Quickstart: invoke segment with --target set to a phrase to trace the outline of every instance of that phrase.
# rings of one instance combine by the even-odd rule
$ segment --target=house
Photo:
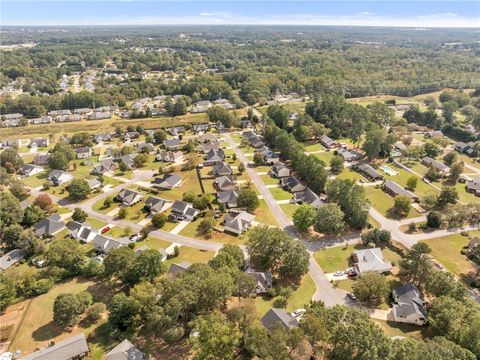
[[[81,121],[81,116],[77,114],[72,114],[70,115],[61,115],[56,117],[55,120],[56,122],[61,123],[66,122],[70,122]]]
[[[199,143],[218,143],[218,139],[217,138],[214,134],[210,133],[206,133],[198,136],[197,139]]]
[[[81,223],[74,221],[70,221],[66,226],[68,230],[71,237],[79,241],[86,243],[92,242],[98,234],[96,230],[91,228],[89,224],[85,223]]]
[[[105,360],[146,360],[147,358],[141,351],[132,344],[129,340],[126,339],[121,342],[115,347],[107,353],[105,355]]]
[[[202,101],[198,101],[195,105],[191,107],[190,112],[193,113],[204,113],[208,111],[208,110],[212,105],[212,103],[210,101],[206,100]]]
[[[237,202],[239,194],[240,193],[236,190],[228,190],[224,191],[221,191],[217,193],[217,200],[219,204],[225,204],[227,207],[232,208],[237,207]]]
[[[270,288],[271,288],[273,284],[273,280],[271,272],[256,271],[252,269],[248,269],[248,270],[244,272],[249,275],[255,280],[256,284],[255,290],[254,290],[257,295],[267,293]]]
[[[186,220],[194,220],[194,219],[198,214],[199,212],[200,211],[194,208],[193,209],[193,205],[184,201],[179,200],[175,200],[172,206],[172,210],[170,216],[170,218],[174,220],[174,221],[181,220],[179,221]]]
[[[149,197],[145,202],[145,209],[151,213],[159,213],[164,211],[173,203],[170,201],[155,197]]]
[[[225,155],[222,149],[218,150],[217,151],[212,149],[206,154],[204,165],[206,166],[210,166],[223,162],[225,158]]]
[[[293,195],[293,202],[299,204],[308,204],[312,206],[313,207],[318,208],[324,205],[324,203],[317,194],[314,193],[310,188],[306,187],[304,191],[296,192]]]
[[[93,110],[89,108],[77,108],[79,109],[74,109],[74,114],[78,114],[82,115],[90,113]]]
[[[176,276],[182,273],[186,272],[191,265],[191,263],[187,261],[184,261],[180,263],[173,263],[171,264],[167,273],[170,276]]]
[[[181,134],[185,133],[185,127],[183,126],[178,126],[170,128],[169,127],[168,132],[173,136],[179,136],[177,135]]]
[[[87,115],[87,120],[95,120],[110,119],[112,116],[111,112],[107,111],[103,112],[97,112],[99,111],[92,113],[91,113]]]
[[[29,120],[29,123],[33,125],[48,124],[52,122],[52,117],[48,116],[42,116],[44,117],[34,118]]]
[[[319,140],[320,144],[326,148],[326,149],[330,149],[338,146],[338,144],[333,140],[329,137],[325,135],[322,135]]]
[[[359,154],[354,152],[350,152],[350,151],[344,148],[339,148],[341,149],[336,150],[336,154],[340,156],[347,162],[351,162],[359,159]]]
[[[155,146],[151,143],[142,143],[137,145],[137,150],[140,152],[144,153],[144,152],[148,153],[156,151],[155,150]]]
[[[43,237],[49,237],[53,236],[62,230],[65,226],[63,222],[61,221],[61,217],[57,214],[53,214],[48,217],[41,220],[33,225],[33,229],[38,236]]]
[[[164,174],[163,178],[156,177],[152,182],[151,181],[153,187],[156,187],[165,190],[170,190],[174,188],[179,187],[182,183],[182,179],[179,175],[175,174]]]
[[[31,164],[24,164],[21,170],[22,176],[25,177],[29,177],[35,175],[44,171],[43,167]]]
[[[167,139],[165,140],[164,140],[163,144],[166,149],[170,151],[180,149],[181,145],[181,143],[179,139]]]
[[[406,323],[416,325],[426,325],[427,321],[427,313],[425,306],[423,295],[417,287],[411,283],[407,283],[392,291],[393,302],[394,302],[392,311],[394,319],[397,322]]]
[[[36,165],[40,166],[44,166],[48,165],[51,155],[50,153],[46,153],[48,154],[38,155],[33,159],[33,164]]]
[[[67,109],[62,109],[64,110],[52,110],[48,112],[48,115],[53,117],[53,116],[70,115],[71,113],[71,111]]]
[[[442,131],[438,130],[431,130],[433,131],[428,131],[425,135],[425,137],[433,138],[434,137],[444,137],[444,135]]]
[[[21,119],[23,116],[23,114],[17,113],[12,113],[10,114],[5,114],[1,115],[0,113],[0,118],[4,120],[12,120]]]
[[[271,172],[272,176],[276,177],[277,178],[281,178],[290,176],[290,170],[284,163],[280,162],[276,162],[272,167]]]
[[[91,190],[95,190],[100,188],[102,185],[102,183],[97,179],[86,179],[86,181]]]
[[[222,122],[218,121],[214,126],[215,128],[218,132],[222,132],[225,128],[224,124]]]
[[[53,170],[49,173],[48,178],[48,180],[53,184],[57,186],[70,182],[73,178],[74,177],[70,174],[66,172],[59,170]]]
[[[178,164],[183,162],[184,160],[184,154],[180,151],[173,152],[171,151],[163,151],[156,155],[156,161],[166,162],[170,163],[174,163]]]
[[[220,176],[216,178],[215,178],[214,182],[213,182],[217,189],[221,191],[237,189],[238,188],[237,183],[237,178],[231,175],[226,175],[224,176]]]
[[[272,308],[264,315],[261,321],[265,328],[271,330],[277,326],[280,326],[287,330],[298,327],[298,321],[289,314],[285,310],[276,308]]]
[[[293,176],[291,176],[287,177],[281,178],[280,182],[282,186],[284,189],[293,193],[303,191],[307,188],[300,182],[300,181],[297,177]]]
[[[371,181],[379,181],[383,180],[383,176],[378,172],[371,166],[367,164],[363,163],[359,164],[355,164],[352,168],[360,173],[365,177]]]
[[[127,155],[122,155],[120,159],[120,162],[124,163],[129,169],[133,169],[135,167],[135,163],[134,159],[136,155],[134,154],[125,154]]]
[[[7,270],[8,269],[24,258],[25,254],[23,250],[19,249],[15,249],[8,252],[0,258],[0,273]]]
[[[75,153],[76,153],[77,159],[83,159],[90,158],[92,155],[92,151],[90,147],[84,146],[86,147],[79,147],[74,149]]]
[[[228,164],[224,162],[219,162],[221,163],[218,163],[212,167],[212,174],[217,177],[220,176],[225,176],[232,175],[233,173],[232,169],[229,164]]]
[[[8,119],[4,121],[3,124],[4,127],[18,127],[22,125],[22,120],[20,119]]]
[[[110,173],[114,171],[116,167],[115,163],[110,159],[105,159],[100,162],[100,164],[96,165],[92,171],[93,174],[98,175],[102,175],[106,173]]]
[[[128,141],[129,140],[139,139],[138,138],[142,135],[138,132],[136,131],[129,131],[131,132],[126,132],[124,135],[124,140]]]
[[[224,230],[228,232],[233,233],[240,236],[243,232],[247,231],[254,221],[255,220],[255,216],[247,212],[243,211],[233,211],[228,215],[224,215]]]
[[[478,178],[475,178],[466,182],[466,190],[467,192],[475,194],[476,196],[480,196],[480,177],[476,177]]]
[[[204,133],[208,131],[210,129],[210,125],[207,123],[203,123],[199,124],[193,124],[193,131],[198,134],[200,133]]]
[[[123,205],[127,206],[131,206],[137,203],[142,200],[144,196],[141,194],[133,190],[127,189],[122,189],[116,197],[116,200],[122,202]]]
[[[230,110],[235,109],[235,105],[231,104],[229,100],[221,98],[214,101],[214,104],[218,106],[220,106],[227,110]]]
[[[413,193],[412,192],[405,189],[401,186],[395,182],[390,180],[388,180],[384,182],[382,186],[383,190],[389,194],[394,197],[399,195],[403,195],[408,197],[411,201],[418,201],[418,196]]]
[[[48,147],[49,143],[49,139],[47,138],[35,138],[33,139],[32,139],[29,146],[32,148],[44,147]]]
[[[220,143],[216,142],[209,142],[203,143],[199,146],[198,150],[203,153],[205,154],[209,152],[211,150],[218,151],[222,148],[221,147]]]
[[[280,161],[279,156],[275,153],[272,151],[268,149],[266,149],[260,152],[260,154],[261,154],[265,164],[272,165]]]
[[[240,123],[240,127],[243,129],[249,129],[253,128],[253,124],[252,123],[250,120],[241,120]]]
[[[471,239],[468,244],[468,249],[471,255],[473,255],[475,254],[475,250],[480,246],[480,239],[479,237],[475,237]]]
[[[422,164],[427,167],[432,167],[436,170],[442,175],[445,176],[449,174],[450,172],[450,168],[446,165],[430,157],[423,157],[421,161]]]
[[[469,156],[474,156],[476,152],[475,147],[476,146],[478,142],[469,142],[467,143],[459,142],[454,145],[454,149],[459,152],[462,153],[463,153]]]
[[[112,136],[108,133],[99,133],[101,134],[96,134],[94,137],[94,141],[98,144],[103,143],[101,142],[111,141]]]
[[[21,360],[78,360],[88,355],[89,350],[84,333],[83,332],[54,343],[54,345],[45,347],[21,358]]]
[[[352,257],[354,262],[354,266],[356,270],[359,274],[370,271],[381,273],[387,273],[391,271],[392,267],[391,263],[384,260],[382,252],[380,248],[373,248],[369,249],[365,249],[357,250],[353,252]]]
[[[103,235],[97,235],[93,240],[93,244],[95,249],[98,253],[102,253],[107,254],[111,251],[115,249],[119,248],[123,246],[127,246],[130,242],[128,238],[124,238],[116,239],[110,238]]]

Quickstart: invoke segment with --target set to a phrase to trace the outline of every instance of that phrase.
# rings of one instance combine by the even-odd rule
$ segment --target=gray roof
[[[363,174],[368,178],[371,178],[375,180],[380,180],[384,177],[371,166],[367,164],[363,163],[355,166],[356,169]]]
[[[469,190],[472,191],[479,191],[480,189],[480,176],[469,181],[467,181],[466,185]]]
[[[54,217],[50,216],[51,217],[47,218],[41,220],[32,226],[36,234],[40,236],[50,236],[54,234],[64,228],[64,223],[58,220]]]
[[[317,194],[314,193],[311,189],[307,187],[304,191],[294,193],[293,197],[296,202],[300,202],[306,204],[308,204],[314,207],[320,207],[324,205],[324,203]]]
[[[206,156],[206,160],[210,162],[216,161],[219,162],[224,160],[225,156],[223,150],[219,149],[220,150],[215,150],[211,149],[207,154]]]
[[[328,147],[333,146],[335,145],[335,141],[328,137],[329,136],[323,135],[320,137],[320,141],[322,144],[323,145]]]
[[[152,183],[153,184],[159,187],[167,189],[170,189],[178,185],[182,180],[180,176],[176,174],[164,174],[163,178],[158,178],[158,177],[153,180]]]
[[[214,182],[220,190],[226,189],[227,188],[236,187],[236,177],[229,175],[225,175],[227,176],[220,176],[215,179]]]
[[[133,190],[127,189],[122,189],[117,196],[121,201],[127,204],[132,204],[137,198],[139,196],[143,198],[143,195]]]
[[[395,182],[390,180],[386,180],[383,186],[396,196],[399,195],[404,195],[411,199],[417,199],[418,197],[413,193],[412,192],[405,189],[401,186]]]
[[[89,351],[85,336],[82,332],[80,334],[72,336],[57,343],[51,347],[47,347],[35,352],[21,358],[21,360],[69,360],[85,354]]]
[[[168,201],[163,199],[154,197],[152,196],[153,197],[149,197],[145,202],[145,206],[147,206],[148,207],[150,211],[160,212],[163,208],[168,202]]]
[[[115,347],[107,353],[105,355],[105,360],[142,360],[146,359],[143,353],[132,344],[129,340],[126,339],[120,343]]]
[[[43,172],[43,167],[32,164],[24,164],[21,170],[21,171],[23,174],[27,174],[31,171],[35,169],[41,169]]]
[[[215,176],[230,175],[232,174],[232,170],[229,164],[225,163],[224,161],[213,166],[212,171],[213,175]]]
[[[423,158],[422,159],[422,163],[427,166],[429,167],[432,166],[436,169],[440,171],[444,171],[449,170],[449,167],[441,162],[429,157],[425,157]]]
[[[49,173],[48,178],[51,180],[58,180],[61,176],[65,175],[69,175],[72,176],[69,173],[64,171],[55,169],[56,170],[53,170]]]
[[[180,140],[178,139],[165,139],[163,143],[164,145],[167,149],[172,148],[178,148],[181,144]]]
[[[272,274],[269,272],[256,271],[252,269],[250,269],[246,271],[246,273],[254,278],[257,283],[257,291],[265,291],[272,287]]]
[[[48,164],[49,158],[50,160],[51,155],[50,153],[46,153],[48,154],[38,155],[36,156],[33,161],[34,164],[39,165]]]
[[[24,251],[20,249],[15,249],[8,252],[3,256],[0,259],[0,271],[4,271],[6,270],[22,259],[25,255]]]
[[[407,283],[394,290],[393,291],[393,296],[396,302],[394,305],[394,312],[396,317],[406,317],[412,314],[418,314],[426,319],[427,313],[424,306],[424,301],[423,296],[418,288],[414,285],[410,283]]]
[[[282,178],[281,181],[282,186],[288,189],[293,192],[295,192],[304,191],[306,187],[302,184],[301,183],[299,179],[294,176],[290,176],[288,177]]]
[[[225,226],[236,230],[240,232],[242,232],[246,230],[251,224],[255,219],[255,216],[244,211],[242,211],[233,216],[225,216],[224,219],[224,224]]]
[[[276,324],[280,324],[282,326],[286,329],[290,329],[293,328],[298,327],[298,321],[285,311],[282,309],[272,308],[265,314],[261,321],[266,328],[270,330],[276,326]]]
[[[175,152],[169,151],[163,151],[156,155],[156,160],[158,161],[173,162],[183,157],[183,153],[180,151]]]
[[[184,272],[191,266],[191,263],[187,261],[184,261],[180,263],[172,263],[168,271],[168,274],[172,275],[177,273]]]
[[[235,190],[227,190],[225,191],[221,191],[217,193],[217,199],[218,203],[223,204],[227,204],[227,206],[232,207],[236,207],[237,205],[237,201],[239,196],[239,192]]]

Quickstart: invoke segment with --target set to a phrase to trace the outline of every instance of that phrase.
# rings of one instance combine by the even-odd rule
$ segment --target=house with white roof
[[[352,256],[354,263],[354,267],[359,275],[360,274],[371,271],[379,273],[387,273],[391,271],[392,267],[391,263],[384,260],[382,252],[380,248],[365,249],[357,250],[353,252]]]

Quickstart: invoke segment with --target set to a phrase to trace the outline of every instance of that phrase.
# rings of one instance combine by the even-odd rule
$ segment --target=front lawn
[[[412,325],[394,322],[392,321],[385,321],[376,319],[372,319],[385,333],[389,337],[395,337],[397,336],[413,338],[418,340],[422,339],[422,331],[424,328]]]
[[[277,200],[288,200],[292,198],[292,194],[289,192],[281,188],[269,188],[268,190],[270,191],[273,196],[274,199]]]
[[[319,143],[315,143],[317,144],[313,144],[306,146],[305,147],[305,151],[308,152],[314,152],[322,150],[325,150],[323,146]]]
[[[256,221],[263,224],[269,225],[278,226],[278,224],[275,218],[268,207],[264,199],[259,199],[259,207],[255,210],[254,214],[256,217]]]
[[[266,186],[267,185],[279,185],[279,180],[268,175],[260,175],[260,177]]]
[[[247,238],[248,231],[240,236],[236,236],[232,234],[226,233],[222,233],[214,230],[212,232],[212,236],[209,241],[227,244],[244,244]],[[188,224],[179,234],[185,236],[192,238],[204,239],[204,237],[198,233],[198,227],[203,218],[200,218]],[[216,226],[218,226],[220,222],[218,219],[216,222]]]
[[[333,151],[327,151],[329,152],[324,151],[326,152],[322,152],[314,154],[312,155],[323,161],[327,167],[330,166],[330,162],[334,155]]]
[[[365,192],[372,206],[386,217],[391,217],[390,211],[394,205],[394,198],[387,194],[381,189],[374,186],[365,186]],[[420,213],[412,207],[409,213],[406,218],[412,218],[420,216]]]
[[[179,175],[182,179],[182,183],[180,187],[169,190],[159,191],[158,196],[167,200],[181,200],[184,193],[188,191],[192,191],[196,194],[202,194],[201,189],[197,174],[195,169],[185,171],[180,171],[175,174]]]
[[[192,264],[197,263],[207,263],[210,259],[214,257],[214,251],[206,251],[184,246],[179,247],[179,256],[166,260],[165,263],[167,265],[167,269],[172,263],[180,263],[184,261],[188,261]]]
[[[319,250],[314,253],[314,257],[317,262],[323,270],[324,272],[329,273],[345,270],[345,269],[349,268],[349,258],[353,251],[364,248],[361,244],[349,244],[348,246],[344,246],[334,247],[323,250]]]
[[[161,239],[149,236],[144,240],[140,241],[139,241],[135,243],[135,249],[136,249],[142,246],[147,246],[151,249],[158,250],[161,248],[165,249],[169,247],[171,244],[171,242]]]
[[[287,217],[291,220],[292,220],[294,212],[295,212],[298,207],[298,205],[290,203],[286,204],[281,204],[279,205]]]

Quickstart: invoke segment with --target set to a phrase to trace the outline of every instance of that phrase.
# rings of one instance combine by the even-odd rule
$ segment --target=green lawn
[[[424,328],[412,325],[393,322],[391,321],[386,321],[375,319],[371,319],[381,328],[382,328],[387,336],[390,337],[400,336],[413,338],[418,340],[422,339],[422,331]]]
[[[22,182],[29,187],[34,188],[40,187],[41,186],[46,182],[48,177],[49,171],[45,171],[29,177],[22,178]]]
[[[343,180],[347,179],[357,182],[355,181],[359,181],[361,179],[368,181],[364,178],[358,173],[348,168],[344,168],[343,170],[337,177]]]
[[[125,231],[125,229],[117,226],[113,226],[109,231],[105,233],[105,236],[111,237],[116,239],[126,236]]]
[[[366,194],[371,203],[372,206],[386,217],[390,217],[389,213],[390,209],[394,206],[394,198],[387,194],[382,190],[373,186],[366,186],[365,189]],[[407,217],[407,218],[411,218],[420,216],[420,213],[412,207]]]
[[[403,187],[406,187],[409,178],[413,176],[417,177],[417,185],[414,192],[420,197],[424,196],[430,193],[437,193],[438,191],[434,188],[423,181],[415,175],[389,162],[388,166],[394,170],[398,172],[398,174],[393,176],[389,176],[380,169],[378,170],[386,179],[394,181]]]
[[[292,198],[292,194],[282,188],[269,188],[268,190],[271,192],[275,200],[288,200]]]
[[[108,224],[104,222],[93,217],[88,217],[86,221],[89,225],[90,224],[93,229],[99,230],[104,227],[104,226]]]
[[[258,173],[259,172],[263,172],[268,173],[271,169],[271,167],[266,165],[260,165],[255,167],[255,171]]]
[[[248,231],[240,236],[236,236],[232,234],[226,233],[222,233],[217,231],[213,231],[212,236],[209,241],[228,244],[244,244],[248,236]],[[199,225],[202,219],[200,218],[188,224],[179,234],[185,236],[192,238],[205,239],[202,235],[198,234],[197,230]],[[219,225],[220,221],[221,220],[217,220],[215,225]]]
[[[112,206],[110,206],[106,208],[103,206],[104,200],[105,199],[100,199],[92,205],[92,209],[95,211],[106,214],[107,213],[117,208],[120,204],[120,203],[113,201],[111,205]]]
[[[474,203],[480,200],[479,199],[479,198],[473,194],[467,192],[465,186],[465,184],[459,183],[457,182],[454,186],[458,193],[459,197],[459,201],[463,202],[464,203]]]
[[[286,311],[291,312],[299,308],[304,308],[308,304],[309,304],[316,290],[315,284],[309,273],[303,277],[300,285],[289,297],[287,302]],[[256,297],[254,302],[259,316],[263,317],[273,306],[275,299],[270,299],[258,296],[260,297]]]
[[[151,249],[153,249],[157,250],[161,248],[165,248],[164,249],[168,248],[171,244],[171,242],[157,238],[149,236],[144,240],[140,241],[139,241],[135,243],[135,249],[142,246],[147,246]]]
[[[305,151],[308,152],[313,152],[321,150],[325,150],[323,146],[319,143],[315,143],[317,144],[313,144],[306,146],[305,147]]]
[[[279,205],[282,209],[286,216],[290,219],[292,219],[295,211],[298,207],[298,205],[289,203],[290,204],[281,204]]]
[[[313,155],[324,162],[326,166],[330,166],[330,162],[332,158],[334,155],[333,151],[329,151],[327,152],[322,152],[314,154]]]
[[[279,184],[279,180],[268,175],[260,175],[260,177],[265,184],[268,185],[275,185]]]
[[[176,188],[171,190],[159,191],[158,196],[167,200],[181,200],[184,193],[188,191],[192,191],[196,194],[201,194],[201,189],[199,181],[195,169],[187,171],[180,171],[176,173],[181,177],[183,181],[179,188]]]
[[[214,251],[205,251],[185,246],[181,246],[179,249],[180,251],[179,256],[165,261],[168,267],[173,263],[180,263],[184,261],[188,261],[193,264],[194,263],[207,263],[214,255]]]
[[[314,253],[314,257],[324,272],[329,273],[337,271],[346,270],[349,266],[349,258],[354,250],[363,248],[363,246],[359,244],[349,244],[347,247],[343,246],[329,248],[324,250],[319,250]]]
[[[278,224],[275,218],[268,207],[266,203],[263,199],[259,199],[259,206],[255,211],[256,221],[265,224],[269,225],[278,226]]]
[[[242,139],[242,135],[237,133],[233,134],[231,134],[231,136],[233,139],[237,144],[240,144]]]

